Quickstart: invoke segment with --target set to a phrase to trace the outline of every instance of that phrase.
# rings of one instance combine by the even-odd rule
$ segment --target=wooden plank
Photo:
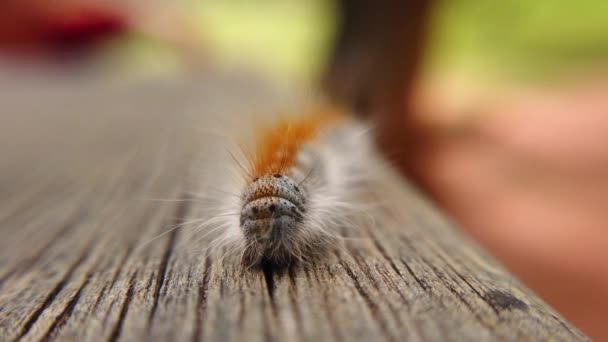
[[[0,128],[3,138],[14,146],[0,145],[4,168],[0,172],[0,186],[3,196],[0,206],[0,340],[48,341],[59,340],[95,341],[150,340],[214,341],[219,340],[385,341],[420,340],[584,340],[588,339],[504,270],[491,257],[462,235],[415,190],[390,170],[384,170],[371,191],[369,200],[379,203],[369,217],[361,218],[364,228],[322,262],[303,268],[275,271],[246,272],[226,259],[207,258],[187,226],[167,232],[171,227],[199,218],[202,202],[191,200],[190,193],[197,191],[190,172],[205,148],[215,138],[199,133],[212,125],[212,112],[227,113],[234,120],[254,106],[257,112],[286,106],[281,93],[231,75],[209,74],[191,79],[119,84],[101,80],[56,81],[50,95],[42,92],[43,86],[28,85],[26,94],[37,94],[35,103],[25,95],[9,94],[2,100],[12,112],[8,123]]]

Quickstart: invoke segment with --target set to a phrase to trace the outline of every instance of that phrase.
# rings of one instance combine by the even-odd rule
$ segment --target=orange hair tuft
[[[342,112],[333,108],[329,108],[312,113],[311,114],[293,119],[284,119],[276,125],[269,129],[262,131],[261,137],[253,156],[250,160],[250,176],[255,178],[271,174],[285,174],[290,167],[294,164],[297,153],[302,145],[313,140],[321,130],[334,123],[345,116]]]

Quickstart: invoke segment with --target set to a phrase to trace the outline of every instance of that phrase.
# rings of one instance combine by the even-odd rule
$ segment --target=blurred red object
[[[125,12],[116,7],[75,0],[63,0],[49,4],[41,0],[10,0],[0,2],[0,53],[13,55],[46,56],[54,54],[62,55],[88,51],[97,46],[108,38],[114,37],[126,32],[129,27]]]

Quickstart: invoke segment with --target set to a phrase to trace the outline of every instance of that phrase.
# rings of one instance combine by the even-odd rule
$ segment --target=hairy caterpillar
[[[363,197],[371,175],[369,167],[379,165],[369,133],[369,126],[335,108],[315,110],[303,115],[283,118],[271,125],[260,128],[252,146],[241,146],[240,154],[230,153],[232,163],[224,163],[228,168],[218,166],[216,174],[205,174],[201,191],[211,209],[204,214],[211,217],[206,230],[219,230],[219,236],[212,243],[212,248],[225,247],[229,252],[240,256],[243,266],[250,267],[268,264],[281,267],[296,263],[308,263],[322,257],[339,239],[341,230],[353,227],[352,216],[365,208]],[[230,177],[231,172],[237,177]]]

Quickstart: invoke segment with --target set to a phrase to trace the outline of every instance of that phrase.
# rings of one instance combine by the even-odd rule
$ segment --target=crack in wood
[[[471,303],[468,302],[464,296],[453,287],[451,277],[448,278],[444,273],[438,270],[431,264],[426,261],[424,261],[431,269],[443,287],[447,289],[451,293],[472,313],[479,323],[487,329],[492,331],[492,327],[490,323],[485,321],[480,313],[476,310],[474,308]]]
[[[410,275],[424,292],[429,293],[431,289],[429,285],[425,282],[420,279],[414,272],[408,264],[403,258],[401,258],[401,262],[403,263],[406,268],[406,269]]]
[[[321,304],[324,313],[329,323],[329,328],[333,338],[337,341],[343,341],[345,340],[338,328],[338,325],[334,316],[328,305],[330,299],[327,290],[323,290],[323,300]],[[324,283],[320,281],[318,271],[314,270],[313,273],[317,284],[320,285]],[[312,279],[309,272],[307,268],[304,273],[309,284],[312,284]],[[326,268],[327,274],[334,276],[328,265]]]
[[[97,296],[93,305],[90,311],[91,312],[95,312],[100,304],[102,299],[103,299],[105,294],[108,289],[108,285],[104,285],[102,289]]]
[[[298,295],[298,291],[296,279],[296,271],[294,266],[290,266],[287,271],[288,276],[289,280],[289,285],[287,291],[287,295],[293,311],[295,319],[296,327],[299,336],[304,336],[305,332],[303,328],[303,320],[301,311],[297,301]]]
[[[380,243],[377,238],[373,233],[369,232],[368,232],[374,245],[378,250],[383,257],[389,264],[396,274],[404,280],[404,276],[401,272],[397,267],[392,258],[390,258],[385,248]]]
[[[32,256],[22,260],[16,265],[5,273],[0,276],[0,288],[2,288],[4,282],[18,271],[21,272],[25,272],[39,261],[46,251],[70,231],[79,225],[79,223],[83,221],[86,216],[86,210],[82,209],[77,211],[51,239]]]
[[[382,293],[383,291],[379,285],[377,280],[372,275],[372,267],[362,259],[358,252],[355,254],[353,254],[353,258],[361,271],[365,275],[369,281],[379,293]],[[382,281],[388,288],[392,288],[399,296],[403,301],[403,303],[407,305],[407,301],[405,298],[395,286],[393,282],[386,279],[382,276],[381,272],[378,271],[378,266],[375,267],[376,271],[380,276]],[[402,323],[396,310],[392,304],[394,303],[389,303],[388,308],[391,314],[391,317],[396,325],[398,326]]]
[[[117,341],[121,334],[122,328],[124,324],[134,293],[135,281],[137,275],[136,271],[132,276],[129,281],[128,289],[126,293],[125,298],[122,304],[118,320],[116,324],[109,337],[108,342],[113,342]]]
[[[271,323],[269,318],[266,313],[267,301],[263,296],[260,298],[261,302],[261,315],[263,323],[263,333],[266,341],[274,341],[274,337],[271,330]],[[260,284],[265,287],[268,295],[271,306],[273,305],[272,293],[271,286],[266,279],[266,274],[264,273],[260,276],[264,279],[260,279],[263,284]]]
[[[150,329],[157,309],[161,291],[167,278],[167,272],[169,260],[175,246],[175,242],[178,234],[178,230],[174,230],[169,234],[169,238],[162,257],[160,266],[157,274],[153,298],[153,303],[148,319],[148,332]],[[172,226],[176,226],[185,221],[185,218],[189,209],[189,202],[184,200],[183,200],[178,203],[176,218]],[[186,197],[182,196],[182,200]]]
[[[204,333],[204,329],[205,317],[207,306],[207,299],[210,280],[211,271],[212,267],[212,259],[210,255],[207,255],[205,263],[205,266],[202,280],[198,284],[198,297],[196,309],[195,314],[194,331],[193,335],[192,342],[200,342]]]
[[[53,289],[45,298],[41,306],[33,312],[24,324],[17,338],[18,341],[25,336],[29,332],[32,327],[38,320],[42,314],[55,300],[58,295],[63,289],[67,284],[73,273],[77,268],[80,265],[85,261],[89,254],[90,244],[85,247],[83,251],[78,258],[68,269],[64,276],[60,281]]]
[[[246,313],[246,298],[244,294],[244,293],[240,296],[239,302],[239,306],[240,304],[237,321],[237,325],[241,331],[244,325]],[[244,291],[242,284],[241,284],[239,288],[239,291],[244,292]]]
[[[477,288],[472,285],[464,276],[462,272],[458,272],[452,264],[452,263],[447,260],[443,254],[436,249],[437,248],[432,247],[432,248],[439,259],[443,261],[447,267],[473,291],[479,299],[488,304],[490,308],[494,311],[497,316],[499,316],[499,310],[493,304],[489,302],[486,296],[482,295]]]
[[[177,231],[176,233],[175,231],[170,234],[162,259],[159,269],[156,275],[155,282],[155,286],[153,296],[153,301],[152,308],[149,315],[148,320],[148,329],[150,329],[153,320],[156,313],[162,287],[164,286],[167,268],[168,263],[171,253],[173,249],[176,238]]]
[[[378,306],[365,290],[362,285],[358,278],[353,271],[345,262],[341,262],[340,264],[346,272],[346,274],[350,277],[357,292],[361,297],[364,301],[372,316],[380,328],[380,331],[386,339],[392,341],[397,341],[394,337],[388,334],[388,328],[387,323],[380,311]]]
[[[64,310],[58,315],[49,328],[41,340],[42,342],[46,342],[50,341],[55,338],[60,330],[67,322],[71,316],[84,288],[89,284],[91,280],[92,274],[88,273],[85,280],[78,289],[76,293],[68,302]]]

